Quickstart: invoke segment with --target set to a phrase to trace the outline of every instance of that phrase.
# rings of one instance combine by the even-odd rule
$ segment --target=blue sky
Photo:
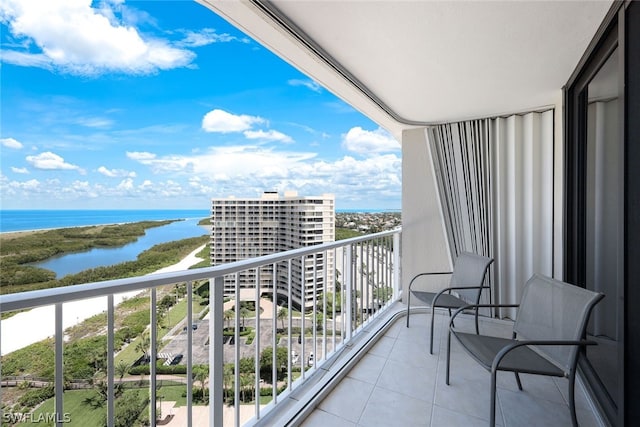
[[[0,4],[1,44],[0,192],[2,209],[208,209],[211,197],[257,197],[264,190],[296,190],[301,195],[335,194],[337,209],[400,209],[401,165],[399,144],[389,133],[204,7],[189,1],[2,0]]]

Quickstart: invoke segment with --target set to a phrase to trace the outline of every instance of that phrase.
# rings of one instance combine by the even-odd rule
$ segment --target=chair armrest
[[[454,272],[423,272],[416,275],[411,279],[408,289],[410,291],[413,283],[416,278],[427,275],[438,275],[451,274]]]
[[[455,287],[451,287],[445,288],[438,292],[434,297],[431,305],[435,305],[437,299],[444,293],[448,291],[450,293],[451,290],[463,290],[476,289],[491,288],[488,286],[459,286]]]
[[[473,308],[516,308],[520,306],[519,304],[470,304],[456,310],[452,315],[450,321],[450,328],[452,327],[454,322],[454,318],[460,313],[465,310]]]
[[[586,340],[523,340],[521,341],[517,341],[502,348],[494,358],[492,365],[492,372],[495,372],[498,368],[501,361],[509,352],[519,347],[532,345],[545,346],[578,346],[597,345],[596,341]]]

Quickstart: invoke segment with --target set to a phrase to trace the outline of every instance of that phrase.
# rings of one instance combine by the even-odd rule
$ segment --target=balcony
[[[406,306],[400,302],[401,288],[398,275],[400,230],[396,230],[262,257],[216,267],[3,296],[0,300],[4,312],[55,303],[55,376],[48,381],[55,385],[55,395],[45,416],[60,414],[58,426],[66,420],[78,422],[83,413],[74,411],[68,400],[73,388],[91,388],[94,381],[106,384],[105,412],[109,425],[114,425],[120,384],[124,383],[148,396],[148,417],[159,425],[301,425],[305,426],[408,425],[486,425],[489,412],[489,376],[453,342],[452,349],[452,384],[446,387],[443,377],[448,320],[446,313],[436,315],[435,355],[428,355],[428,309],[416,306],[409,329],[405,325]],[[162,376],[159,367],[151,364],[149,376],[136,382],[115,374],[117,347],[114,293],[146,290],[150,300],[151,341],[159,344],[149,348],[150,360],[166,358],[186,366],[186,375]],[[105,369],[89,381],[72,379],[65,375],[63,314],[68,302],[98,296],[107,297]],[[522,375],[524,391],[519,393],[512,375],[499,376],[498,424],[507,426],[528,425],[570,425],[565,380]],[[274,295],[274,289],[260,285],[260,269],[291,268],[292,263],[327,256],[330,251],[337,262],[335,277],[314,282],[309,290],[313,304],[303,311],[285,310],[285,316],[277,305],[295,307],[291,278],[285,293]],[[187,315],[163,339],[159,339],[158,298],[164,288],[186,282]],[[199,320],[193,310],[194,285],[206,281],[212,283],[210,313]],[[577,389],[578,420],[587,426],[603,424],[579,382]],[[483,332],[509,337],[510,322],[485,317],[480,324]],[[227,316],[238,298],[242,301],[260,301],[261,310],[249,316],[240,309]],[[284,359],[271,352],[271,368],[265,369],[263,351],[267,347],[284,349]],[[183,391],[184,404],[171,401],[166,392],[169,383]],[[231,298],[223,299],[224,278],[235,278],[235,292]],[[240,288],[240,276],[255,277],[255,289]],[[208,404],[198,403],[193,394],[207,387]],[[27,414],[6,412],[3,416],[42,417],[44,409]],[[2,388],[25,381],[3,377]],[[472,329],[471,320],[463,316],[457,327]],[[241,330],[253,330],[251,343]],[[213,375],[198,374],[204,364]],[[261,398],[255,400],[255,390],[261,390]],[[319,289],[320,283],[326,283],[327,289]],[[211,347],[210,342],[222,343]]]
[[[301,425],[305,427],[336,426],[485,426],[489,424],[490,374],[482,368],[452,340],[451,383],[448,387],[445,380],[447,330],[449,323],[446,311],[436,315],[434,355],[430,355],[428,329],[431,315],[412,313],[410,328],[406,327],[406,306],[399,303],[388,310],[387,316],[371,331],[374,339],[356,356],[357,362],[343,373],[335,388],[327,387],[322,390],[322,396],[313,402],[314,409],[303,415]],[[503,372],[498,378],[497,426],[569,426],[571,422],[567,399],[567,379],[521,374],[524,391],[518,391],[514,376]],[[578,421],[581,426],[603,425],[579,381],[576,387],[576,402]],[[508,321],[486,318],[480,322],[481,332],[498,336],[510,337],[511,326]],[[456,320],[456,327],[474,330],[472,316],[461,321]]]

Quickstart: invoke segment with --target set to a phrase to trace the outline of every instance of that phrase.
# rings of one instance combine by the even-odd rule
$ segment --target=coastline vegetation
[[[0,234],[0,293],[4,294],[71,285],[146,274],[180,260],[196,247],[208,241],[207,235],[200,237],[172,242],[155,246],[140,254],[137,260],[118,264],[91,269],[57,279],[52,271],[36,267],[28,264],[44,260],[54,256],[98,248],[123,246],[134,241],[144,234],[146,228],[162,226],[174,221],[146,221],[128,224],[69,228],[23,233]]]

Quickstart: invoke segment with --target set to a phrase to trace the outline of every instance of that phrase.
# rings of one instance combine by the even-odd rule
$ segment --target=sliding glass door
[[[583,287],[604,293],[605,297],[592,313],[586,337],[599,343],[584,350],[579,365],[587,387],[608,422],[614,425],[628,425],[640,418],[640,305],[640,192],[640,84],[637,77],[640,73],[640,2],[616,2],[565,89],[565,264],[565,280]]]

